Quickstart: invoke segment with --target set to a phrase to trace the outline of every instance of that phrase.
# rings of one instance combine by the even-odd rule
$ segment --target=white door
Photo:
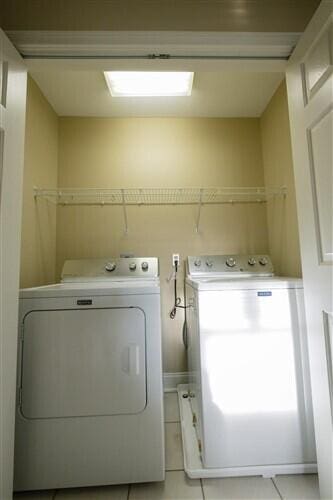
[[[0,498],[6,500],[12,498],[15,401],[16,375],[18,303],[20,237],[24,144],[26,92],[26,70],[21,58],[2,31],[0,29],[0,406],[1,410],[0,421],[0,466],[1,470],[0,485]]]
[[[142,309],[134,307],[121,307],[123,308],[32,311],[24,316],[24,332],[22,340],[20,409],[23,416],[27,419],[64,418],[68,417],[136,414],[142,412],[146,405],[146,352],[145,316]]]
[[[307,322],[308,328],[312,387],[313,397],[317,454],[321,497],[327,499],[333,498],[332,483],[332,347],[333,330],[332,279],[333,255],[332,207],[333,185],[333,6],[332,0],[323,0],[299,42],[290,60],[287,70],[287,79],[298,212]]]

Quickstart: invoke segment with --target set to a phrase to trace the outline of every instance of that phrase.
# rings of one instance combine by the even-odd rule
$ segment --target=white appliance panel
[[[274,273],[273,266],[269,255],[259,255],[255,254],[249,255],[244,255],[230,254],[228,255],[214,255],[192,256],[188,256],[187,263],[188,272],[191,277],[199,278],[204,277],[213,278],[214,276],[220,279],[224,277],[234,279],[238,277],[243,279],[249,277],[253,278],[262,276],[271,277]]]
[[[125,257],[115,258],[89,259],[69,260],[65,261],[62,272],[61,279],[61,283],[108,282],[112,281],[131,282],[134,280],[150,280],[158,278],[159,270],[158,259],[155,257]]]
[[[249,290],[207,291],[199,293],[200,339],[202,390],[202,420],[203,444],[202,456],[205,467],[225,467],[315,462],[315,449],[313,433],[308,373],[305,331],[299,329],[298,311],[303,307],[298,301],[301,291],[275,289],[270,291],[268,282],[264,290]]]
[[[127,414],[134,414],[143,411],[146,405],[145,315],[140,308],[111,308],[109,309],[86,309],[35,311],[30,312],[25,316],[22,353],[21,410],[24,417],[32,419]]]

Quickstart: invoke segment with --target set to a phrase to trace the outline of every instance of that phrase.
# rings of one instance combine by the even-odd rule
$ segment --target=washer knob
[[[256,264],[256,260],[253,258],[249,258],[248,263],[250,266],[254,266]]]
[[[116,268],[116,263],[114,262],[108,262],[105,266],[105,270],[109,272],[111,272],[115,270]]]
[[[200,259],[196,259],[194,262],[194,264],[196,267],[200,267],[201,265],[201,260]]]
[[[227,266],[231,268],[235,266],[236,264],[236,260],[233,258],[231,257],[227,259],[226,264]]]
[[[206,263],[207,267],[211,268],[213,265],[213,261],[211,260],[207,260]]]
[[[265,257],[263,257],[259,259],[259,263],[263,266],[264,266],[268,263],[268,259]]]
[[[131,262],[129,265],[129,269],[132,271],[136,270],[136,264],[135,262]]]
[[[143,271],[147,271],[149,266],[148,263],[149,262],[144,261],[143,263],[142,261],[141,267]]]

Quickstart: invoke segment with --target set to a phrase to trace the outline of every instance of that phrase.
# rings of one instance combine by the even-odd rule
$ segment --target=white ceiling
[[[133,98],[111,97],[101,70],[93,69],[75,70],[64,68],[40,68],[30,69],[32,76],[58,115],[63,116],[129,117],[138,116],[168,116],[191,117],[257,117],[261,115],[284,76],[283,72],[235,71],[230,69],[222,71],[196,71],[194,77],[192,97],[175,97]]]

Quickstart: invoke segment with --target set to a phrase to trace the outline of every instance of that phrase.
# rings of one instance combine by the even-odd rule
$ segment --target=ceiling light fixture
[[[193,72],[161,72],[139,71],[105,71],[104,74],[109,89],[113,97],[143,97],[182,96],[190,96],[192,91],[193,77]]]

